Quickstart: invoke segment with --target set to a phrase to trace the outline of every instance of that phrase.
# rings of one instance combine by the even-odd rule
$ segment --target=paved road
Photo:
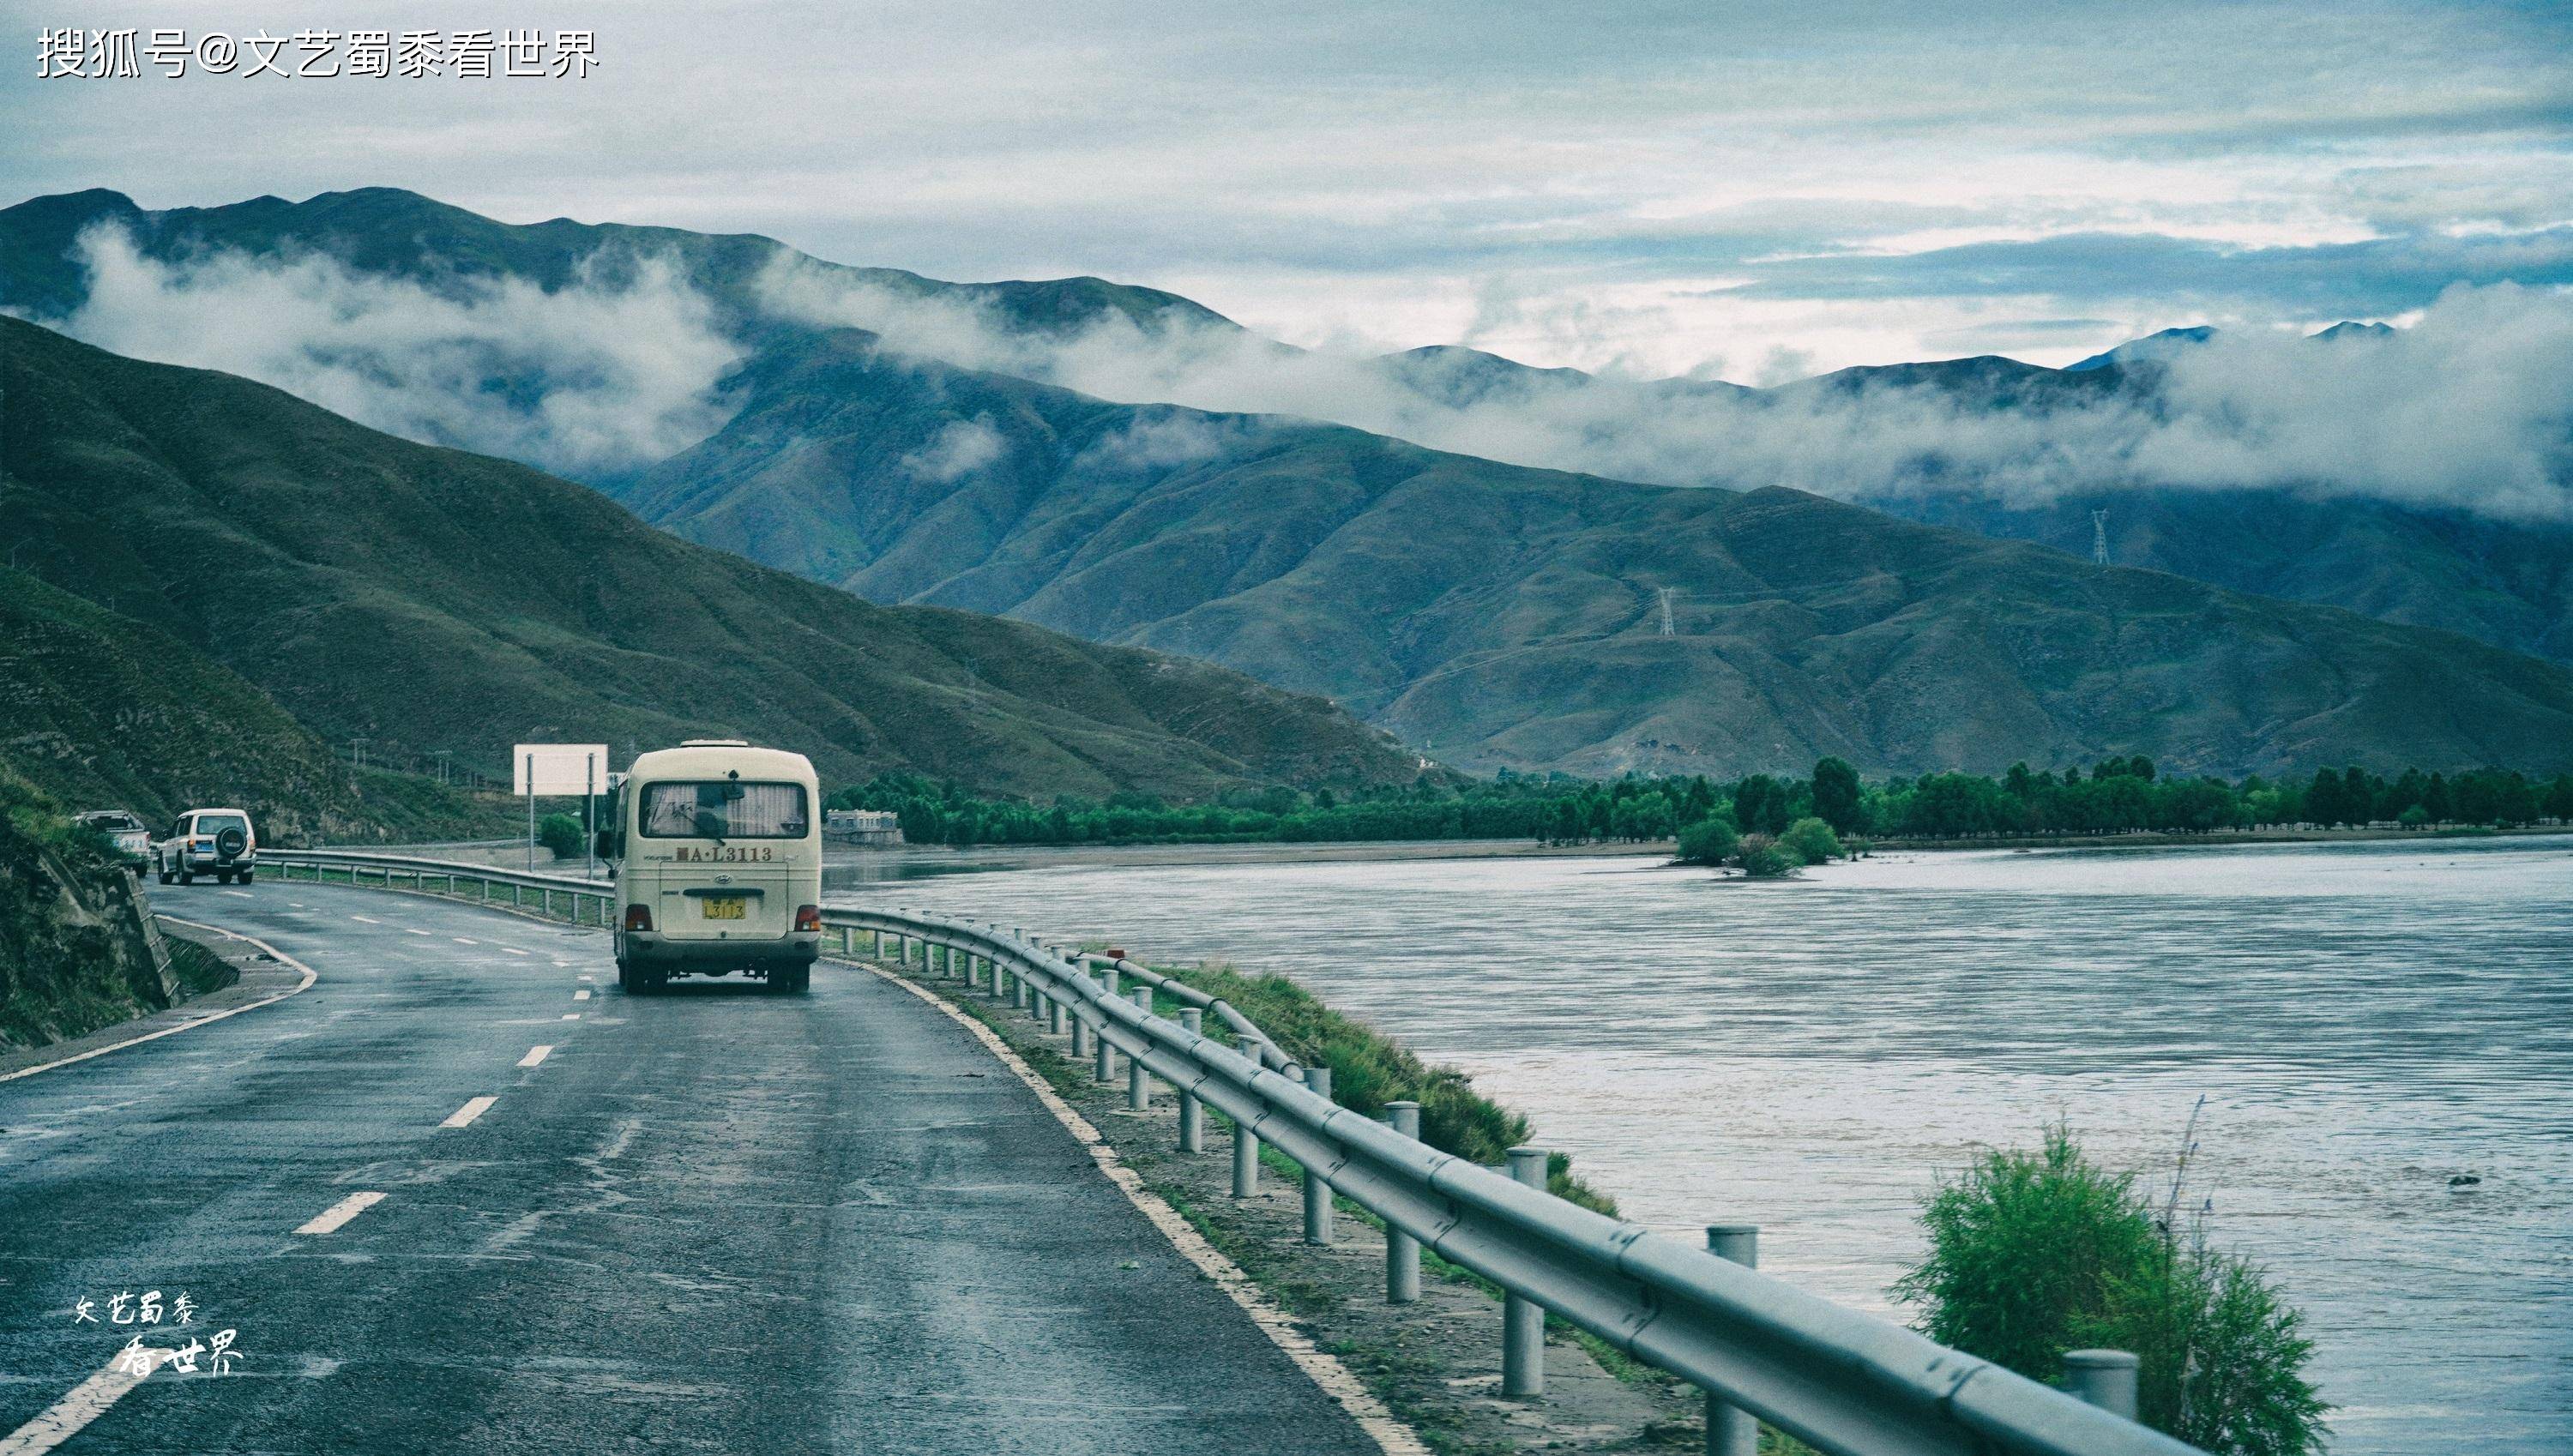
[[[963,1031],[898,989],[826,964],[806,999],[714,983],[644,999],[618,994],[604,937],[462,906],[347,888],[268,884],[155,891],[160,909],[261,937],[320,973],[313,989],[272,1007],[0,1086],[0,1441],[101,1371],[137,1328],[156,1346],[237,1329],[234,1378],[155,1373],[60,1447],[79,1452],[469,1452],[1339,1453],[1375,1449],[1347,1418],[1111,1188],[1069,1133]],[[113,1296],[154,1289],[199,1305],[192,1325],[112,1326]],[[327,1234],[296,1230],[369,1191],[383,1195]],[[465,1126],[439,1125],[490,1098]]]

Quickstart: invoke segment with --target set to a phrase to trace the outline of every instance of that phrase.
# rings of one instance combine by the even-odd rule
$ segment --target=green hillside
[[[742,375],[744,406],[727,427],[627,488],[637,512],[682,533],[890,601],[926,601],[1014,615],[1089,637],[1200,655],[1298,690],[1322,693],[1465,766],[1736,773],[1795,768],[1834,753],[1876,774],[2056,763],[2143,752],[2178,772],[2273,773],[2353,760],[2376,765],[2512,763],[2552,772],[2573,763],[2573,673],[2455,636],[1932,528],[1798,492],[1660,488],[1493,463],[1309,421],[1117,404],[1031,382],[880,353],[867,335],[846,332],[775,346]],[[921,468],[959,428],[989,441],[961,471]],[[1661,589],[1672,589],[1672,635],[1661,635]]]
[[[63,589],[111,606],[220,663],[325,742],[368,737],[380,753],[453,751],[457,763],[505,777],[508,744],[526,740],[610,741],[617,756],[684,737],[736,734],[809,752],[833,780],[906,768],[1008,795],[1145,790],[1183,798],[1253,783],[1377,783],[1411,777],[1412,764],[1376,734],[1317,700],[1282,693],[1205,664],[1072,641],[1035,626],[931,609],[889,610],[651,529],[594,491],[507,462],[396,440],[239,377],[125,361],[16,320],[0,320],[0,379],[9,407],[0,443],[0,529],[26,569]],[[94,725],[60,730],[82,746],[111,741],[129,765],[155,753],[140,736],[110,740]]]
[[[504,797],[471,795],[413,775],[352,771],[320,739],[249,682],[174,636],[51,586],[28,572],[0,569],[0,775],[13,773],[70,809],[124,808],[161,827],[185,808],[216,805],[248,808],[265,836],[280,842],[446,838],[508,832],[515,819]]]

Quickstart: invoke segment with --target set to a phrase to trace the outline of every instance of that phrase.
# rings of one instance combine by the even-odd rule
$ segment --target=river
[[[2305,1312],[2339,1453],[2573,1451],[2573,836],[2189,849],[1896,854],[1757,886],[1631,858],[1416,859],[1351,863],[1069,862],[1041,851],[960,858],[934,851],[845,856],[833,862],[833,899],[967,915],[1170,960],[1217,959],[1289,974],[1433,1060],[1462,1067],[1640,1220],[1684,1234],[1710,1220],[1760,1223],[1764,1269],[1851,1304],[1902,1319],[1885,1288],[1922,1247],[1914,1213],[1934,1178],[1988,1144],[2031,1144],[2059,1118],[2100,1158],[2163,1186],[2193,1107],[2204,1097],[2183,1201],[2212,1200],[2213,1240],[2256,1258]]]

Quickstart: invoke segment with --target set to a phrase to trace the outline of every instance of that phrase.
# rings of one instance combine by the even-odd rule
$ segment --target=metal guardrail
[[[1532,1395],[1541,1385],[1541,1311],[1548,1311],[1708,1393],[1710,1451],[1735,1456],[1754,1433],[1744,1411],[1834,1456],[2191,1456],[2195,1449],[2104,1408],[1662,1234],[1585,1209],[1544,1191],[1544,1152],[1513,1148],[1510,1174],[1464,1161],[1329,1099],[1326,1069],[1301,1069],[1235,1008],[1136,964],[1041,945],[1014,930],[907,912],[826,910],[823,922],[847,955],[872,935],[874,951],[1002,995],[1014,981],[1016,1005],[1070,1033],[1107,1083],[1124,1057],[1133,1105],[1148,1105],[1156,1081],[1179,1092],[1183,1148],[1197,1151],[1205,1106],[1235,1122],[1237,1193],[1257,1178],[1257,1143],[1267,1141],[1305,1171],[1307,1237],[1327,1241],[1333,1195],[1369,1210],[1388,1226],[1388,1296],[1417,1288],[1417,1249],[1424,1246],[1507,1291],[1504,1391]],[[263,859],[286,870],[497,903],[494,886],[586,925],[612,919],[613,884],[385,854],[263,850]],[[2133,1410],[2134,1360],[2114,1352],[2079,1352],[2068,1363],[2094,1399]],[[1235,1046],[1204,1035],[1202,1021],[1210,1013],[1232,1031]],[[1153,1011],[1156,994],[1183,1003],[1178,1021]]]

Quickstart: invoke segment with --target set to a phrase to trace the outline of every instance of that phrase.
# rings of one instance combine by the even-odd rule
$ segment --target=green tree
[[[1679,863],[1712,867],[1724,864],[1739,849],[1740,837],[1730,819],[1716,814],[1684,828],[1679,834],[1677,857]]]
[[[1855,769],[1838,756],[1827,756],[1818,761],[1813,771],[1812,794],[1814,813],[1829,824],[1832,829],[1843,834],[1860,834],[1868,828],[1860,779]]]
[[[558,860],[581,857],[584,852],[584,836],[581,821],[569,814],[551,813],[542,817],[537,827],[537,841]]]
[[[1777,841],[1780,849],[1799,858],[1805,864],[1818,865],[1843,856],[1844,851],[1830,824],[1818,816],[1798,820]]]

